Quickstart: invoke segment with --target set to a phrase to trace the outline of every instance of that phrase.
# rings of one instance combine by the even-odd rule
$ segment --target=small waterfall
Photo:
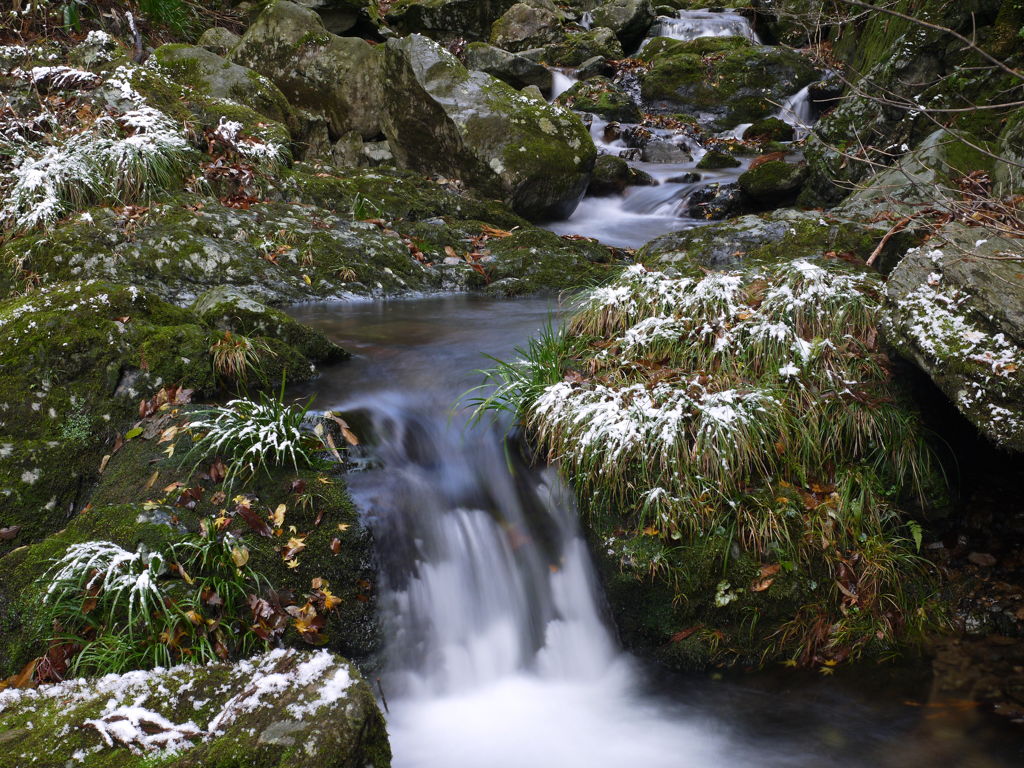
[[[579,20],[579,26],[586,30],[590,30],[593,26],[593,11],[584,11]]]
[[[814,110],[809,95],[810,86],[806,86],[786,100],[777,114],[778,118],[793,126],[796,139],[804,138],[809,132],[814,120]]]
[[[744,37],[755,43],[761,42],[748,19],[737,13],[724,11],[718,12],[707,10],[684,10],[678,12],[676,17],[660,17],[650,31],[650,37],[665,37],[682,41],[689,41],[704,37],[718,37],[737,36]]]
[[[567,70],[551,68],[552,78],[552,87],[549,101],[553,102],[559,96],[570,88],[578,81],[574,70]]]

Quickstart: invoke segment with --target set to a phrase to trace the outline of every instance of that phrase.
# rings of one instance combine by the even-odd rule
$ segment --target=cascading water
[[[712,11],[704,9],[679,11],[676,17],[663,16],[658,18],[650,33],[650,37],[665,37],[682,41],[689,41],[704,37],[724,37],[735,36],[744,37],[755,43],[761,42],[748,19],[741,15],[730,11]]]
[[[814,120],[814,111],[809,92],[810,86],[806,86],[788,99],[782,106],[777,116],[782,120],[794,127],[794,138],[799,140],[806,137]]]
[[[292,313],[317,327],[355,353],[354,359],[327,370],[314,385],[317,407],[343,411],[369,444],[357,470],[348,474],[348,487],[375,537],[380,562],[379,605],[387,646],[382,683],[390,708],[388,728],[397,768],[654,768],[886,766],[1013,765],[993,758],[993,735],[975,729],[953,738],[947,726],[937,734],[918,723],[921,711],[900,704],[915,693],[898,691],[877,712],[818,682],[801,688],[791,678],[774,694],[703,679],[674,679],[662,672],[655,678],[616,645],[569,495],[553,471],[531,467],[506,448],[502,429],[448,416],[458,395],[477,381],[483,350],[505,359],[545,322],[552,307],[546,300],[505,301],[449,296],[387,303],[301,305]],[[980,753],[988,762],[971,762]]]

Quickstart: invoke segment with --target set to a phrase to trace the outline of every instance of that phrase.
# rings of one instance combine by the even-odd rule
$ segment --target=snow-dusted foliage
[[[0,193],[4,198],[0,210],[0,226],[15,232],[50,225],[75,210],[96,200],[130,201],[164,189],[182,178],[192,151],[182,125],[151,105],[130,85],[131,71],[121,66],[106,78],[66,66],[38,67],[14,73],[37,86],[44,84],[51,88],[112,89],[120,95],[119,108],[96,115],[91,111],[72,115],[49,115],[49,122],[65,120],[68,124],[46,130],[19,130],[18,125],[0,133],[0,144],[11,158],[5,168],[0,165]]]
[[[163,554],[142,550],[130,552],[109,541],[89,541],[70,546],[48,575],[49,583],[46,593],[47,602],[58,601],[68,594],[103,590],[112,602],[123,606],[128,616],[130,626],[133,617],[143,616],[162,605],[162,594],[157,584],[157,577],[166,569]]]
[[[229,485],[237,479],[247,479],[262,471],[274,466],[291,465],[295,467],[308,466],[313,460],[310,447],[312,434],[303,428],[306,412],[304,408],[285,404],[278,400],[264,396],[260,402],[242,398],[230,401],[226,406],[208,409],[191,422],[190,429],[203,434],[197,441],[190,455],[196,455],[200,460],[208,456],[219,455],[229,462],[226,481]]]
[[[931,475],[931,460],[915,414],[903,406],[875,332],[881,302],[879,277],[836,261],[800,259],[771,268],[682,277],[633,265],[612,283],[585,294],[563,332],[552,332],[533,342],[520,361],[500,365],[493,375],[497,388],[482,407],[515,410],[542,450],[559,463],[599,528],[605,553],[636,578],[662,580],[685,604],[714,612],[762,610],[762,596],[776,580],[786,580],[788,595],[801,597],[784,618],[745,630],[761,634],[760,647],[803,656],[804,662],[893,642],[903,632],[926,621],[924,577],[895,504],[905,491],[922,495]],[[709,619],[700,612],[685,619],[692,625]]]

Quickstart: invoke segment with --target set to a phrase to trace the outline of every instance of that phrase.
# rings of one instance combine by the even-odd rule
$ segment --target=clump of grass
[[[209,408],[198,413],[190,426],[193,431],[201,433],[186,457],[201,461],[208,457],[219,456],[228,464],[224,479],[225,487],[231,489],[236,483],[244,485],[262,471],[270,476],[272,468],[290,465],[297,471],[315,465],[318,461],[317,450],[322,447],[315,435],[305,427],[308,405],[302,406],[285,403],[282,396],[274,397],[261,392],[259,401],[242,398],[232,400],[222,407]]]
[[[102,674],[189,662],[201,663],[251,653],[266,646],[265,640],[251,631],[250,600],[267,588],[263,578],[246,565],[248,550],[230,534],[218,535],[214,526],[207,526],[207,535],[190,537],[161,551],[128,551],[108,541],[93,541],[72,545],[48,574],[50,583],[45,596],[46,615],[58,632],[53,643],[76,649],[69,668],[71,674]]]
[[[901,516],[899,503],[921,498],[936,470],[916,415],[905,408],[875,337],[880,288],[876,276],[838,264],[802,259],[763,271],[712,273],[701,278],[675,277],[638,266],[627,269],[618,280],[581,297],[564,333],[549,330],[511,362],[498,362],[488,376],[492,394],[477,401],[478,413],[513,410],[548,457],[558,462],[576,489],[582,508],[613,533],[605,542],[624,570],[671,585],[677,599],[711,622],[733,621],[739,626],[733,647],[716,640],[717,653],[739,655],[738,645],[754,646],[768,659],[787,655],[808,664],[892,647],[927,625],[930,577]],[[766,602],[785,592],[794,602],[798,617],[761,617]],[[714,599],[726,580],[735,599]]]
[[[147,106],[141,106],[119,115],[103,116],[84,129],[52,145],[22,141],[8,142],[7,150],[13,157],[10,172],[0,175],[0,190],[5,198],[0,210],[0,225],[17,233],[51,225],[68,214],[93,202],[104,200],[120,203],[147,199],[180,183],[194,153],[180,128],[160,111]]]
[[[263,379],[263,363],[266,357],[271,357],[275,354],[266,341],[226,331],[210,347],[212,366],[217,377],[223,381],[234,384],[245,385],[251,374]]]

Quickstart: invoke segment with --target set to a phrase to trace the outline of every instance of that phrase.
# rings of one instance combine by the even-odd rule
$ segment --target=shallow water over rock
[[[381,684],[390,705],[389,730],[397,767],[593,768],[707,766],[999,766],[1020,764],[1022,738],[962,703],[929,698],[927,673],[919,665],[839,669],[833,678],[787,671],[730,679],[715,675],[678,676],[654,669],[619,649],[567,491],[550,469],[530,467],[503,439],[503,429],[492,425],[467,426],[464,414],[452,413],[452,403],[480,378],[473,370],[490,364],[483,352],[509,359],[515,346],[543,327],[554,306],[546,300],[499,301],[461,296],[384,303],[312,304],[292,312],[356,354],[353,360],[326,370],[315,386],[317,408],[343,410],[369,442],[349,483],[355,500],[375,533],[380,563],[380,603],[388,644]]]

